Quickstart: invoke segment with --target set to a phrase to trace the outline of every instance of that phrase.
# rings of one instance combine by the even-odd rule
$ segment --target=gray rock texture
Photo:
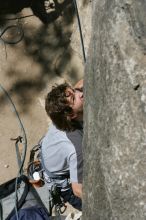
[[[146,177],[145,166],[146,162],[145,158],[146,140],[146,24],[146,0],[95,0],[92,4],[93,9],[92,26],[92,34],[86,67],[85,82],[85,112],[84,116],[85,120],[84,151],[84,171],[83,220],[142,220],[146,219]]]

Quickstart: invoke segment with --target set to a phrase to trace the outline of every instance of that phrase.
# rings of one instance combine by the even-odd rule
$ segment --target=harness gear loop
[[[30,162],[27,168],[27,173],[29,180],[30,183],[36,187],[42,187],[44,185],[43,174],[43,168],[42,170],[41,162],[38,160]]]
[[[64,202],[60,195],[61,190],[60,189],[55,183],[51,188],[50,192],[55,206],[55,212],[59,214],[63,214],[65,211],[67,207]]]

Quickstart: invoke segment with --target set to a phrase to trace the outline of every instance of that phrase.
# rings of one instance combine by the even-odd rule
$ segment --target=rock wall
[[[85,112],[84,116],[85,122],[84,149],[84,177],[83,216],[83,220],[144,220],[146,216],[146,199],[145,194],[146,190],[145,179],[146,175],[145,170],[146,127],[146,28],[145,23],[146,0],[102,0],[104,1],[96,0],[93,2],[92,35],[86,68],[85,79]]]

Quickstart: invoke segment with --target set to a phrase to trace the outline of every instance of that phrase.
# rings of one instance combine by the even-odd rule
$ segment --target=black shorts
[[[61,191],[61,197],[63,198],[64,202],[68,202],[69,203],[76,209],[80,211],[82,211],[82,200],[78,197],[74,195],[72,189],[71,188],[65,191]]]

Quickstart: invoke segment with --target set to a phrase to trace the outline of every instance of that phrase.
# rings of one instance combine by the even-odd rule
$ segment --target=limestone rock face
[[[93,5],[92,30],[92,35],[86,68],[85,79],[85,112],[84,116],[85,122],[84,149],[84,171],[83,220],[144,220],[146,217],[146,184],[145,180],[146,176],[145,160],[146,138],[146,27],[145,23],[146,19],[146,0],[94,0]]]

